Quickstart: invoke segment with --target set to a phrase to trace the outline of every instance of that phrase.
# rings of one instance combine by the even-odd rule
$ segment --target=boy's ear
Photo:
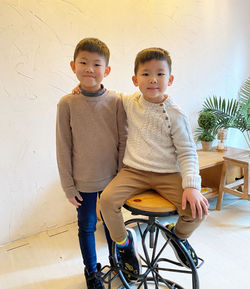
[[[168,83],[168,86],[171,86],[173,82],[174,78],[174,76],[172,75],[170,75]]]
[[[71,61],[70,64],[72,70],[75,74],[75,62],[73,61]]]
[[[135,86],[138,86],[138,82],[136,76],[134,76],[136,75],[132,76],[132,80]]]
[[[108,66],[105,68],[104,77],[105,77],[109,75],[111,70],[111,68],[112,67]]]

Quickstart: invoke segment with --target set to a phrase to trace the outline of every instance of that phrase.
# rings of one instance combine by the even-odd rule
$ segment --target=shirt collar
[[[96,92],[90,92],[83,89],[81,89],[81,93],[86,96],[93,97],[99,96],[105,93],[106,89],[104,87],[102,83],[101,86],[101,90],[100,90]]]

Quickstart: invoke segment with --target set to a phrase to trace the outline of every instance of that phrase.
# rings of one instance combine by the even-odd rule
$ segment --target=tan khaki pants
[[[146,190],[152,189],[159,193],[163,197],[173,203],[177,208],[179,217],[175,227],[175,232],[178,237],[184,239],[188,238],[197,227],[198,227],[202,220],[198,218],[193,219],[192,216],[189,204],[185,210],[182,210],[182,196],[183,192],[182,183],[182,179],[179,173],[157,173],[139,170],[125,166],[109,184],[101,194],[100,203],[100,208],[105,222],[109,230],[112,239],[116,242],[120,242],[126,238],[126,232],[123,217],[121,211],[121,209],[126,200]]]

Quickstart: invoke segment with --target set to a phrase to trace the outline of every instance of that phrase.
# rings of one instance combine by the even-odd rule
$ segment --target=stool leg
[[[149,243],[150,248],[153,248],[154,246],[154,234],[155,230],[153,226],[151,226],[150,230],[149,229],[150,234],[150,238]],[[149,224],[151,225],[155,222],[155,217],[150,217],[149,215]]]
[[[248,199],[249,187],[249,171],[248,164],[244,169],[244,199],[248,200],[249,198]]]
[[[221,175],[219,190],[218,195],[216,210],[220,210],[221,208],[222,201],[224,194],[224,188],[226,180],[226,175],[227,165],[226,161],[224,161]]]

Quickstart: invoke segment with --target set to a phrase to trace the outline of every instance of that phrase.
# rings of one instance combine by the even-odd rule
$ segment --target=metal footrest
[[[107,284],[109,289],[111,289],[111,282],[119,276],[118,272],[117,274],[115,268],[116,267],[112,267],[108,265],[103,266],[105,267],[100,268],[102,269],[96,274],[96,277],[100,280],[105,284]]]

